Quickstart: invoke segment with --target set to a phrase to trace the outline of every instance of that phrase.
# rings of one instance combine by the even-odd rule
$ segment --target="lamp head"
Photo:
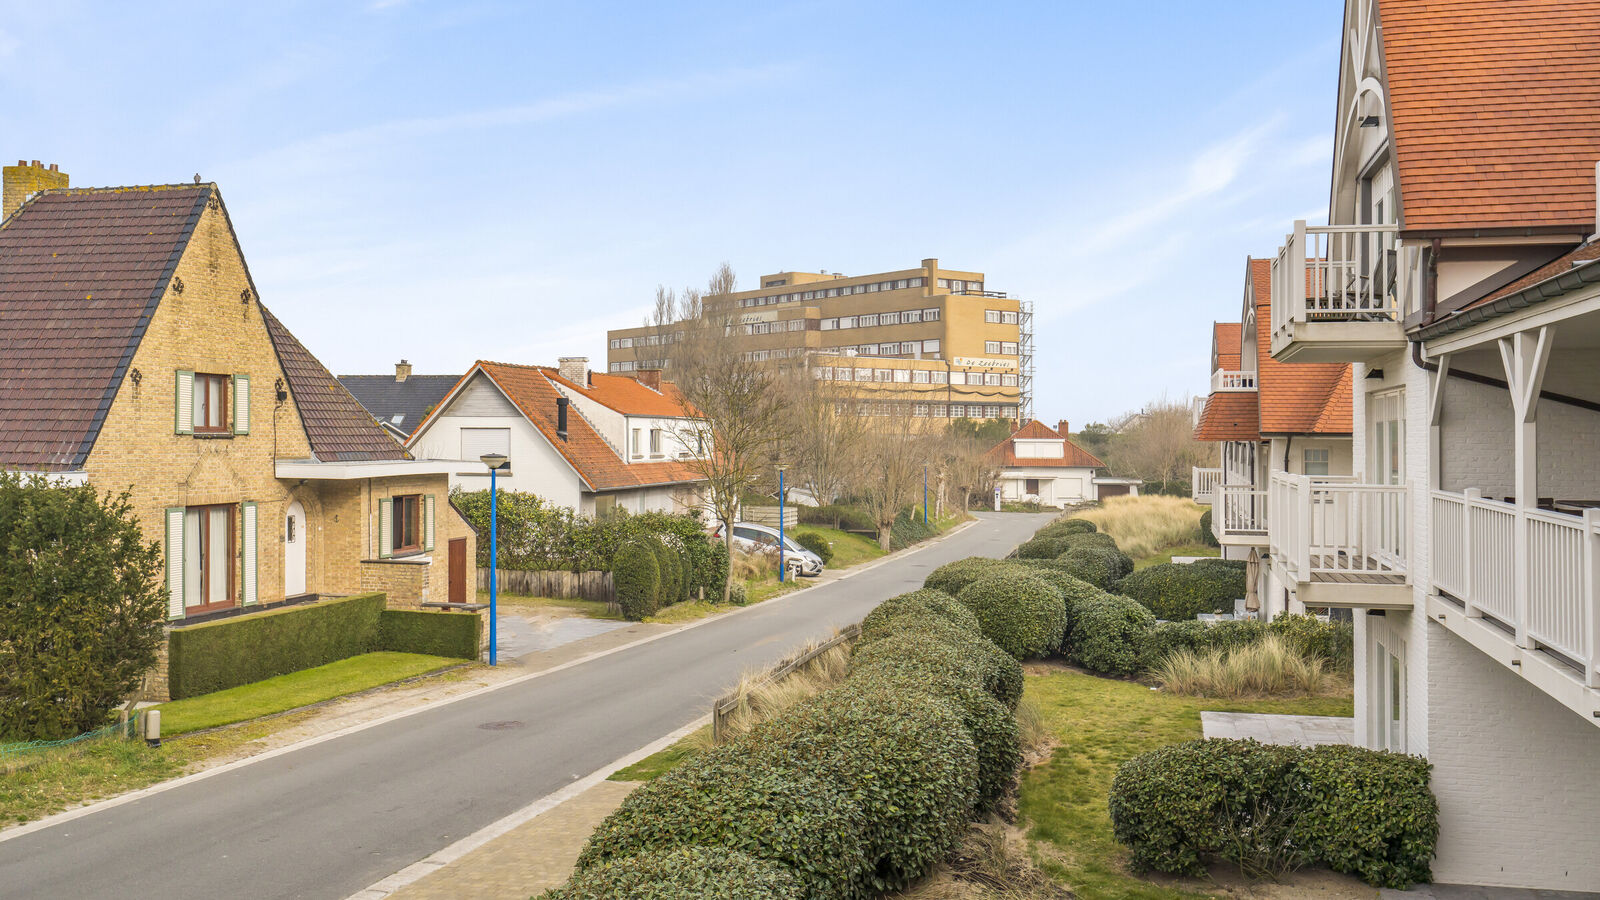
[[[484,464],[492,471],[506,472],[509,471],[510,463],[509,459],[506,455],[498,453],[490,453],[480,456],[480,460]]]

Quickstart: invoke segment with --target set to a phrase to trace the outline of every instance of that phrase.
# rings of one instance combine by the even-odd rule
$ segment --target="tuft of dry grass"
[[[1154,495],[1134,497],[1117,497],[1108,499],[1098,508],[1085,511],[1074,516],[1093,522],[1099,530],[1111,535],[1124,553],[1135,559],[1151,556],[1169,547],[1197,542],[1200,536],[1199,525],[1204,508],[1187,498]]]
[[[1040,871],[1029,855],[1026,839],[1012,829],[999,825],[974,825],[969,829],[960,845],[930,875],[904,891],[893,895],[898,900],[1059,900],[1067,900],[1075,895]]]
[[[733,692],[737,698],[737,705],[726,720],[723,736],[724,743],[745,733],[758,724],[777,715],[798,703],[842,682],[849,671],[850,647],[848,643],[832,647],[808,661],[781,679],[773,681],[769,677],[770,669],[746,672]],[[790,658],[800,656],[824,642],[818,639],[798,649]],[[704,734],[703,741],[708,748],[712,740],[709,728]]]
[[[1344,686],[1327,670],[1321,657],[1303,657],[1287,644],[1280,635],[1268,634],[1258,641],[1229,650],[1214,649],[1199,654],[1186,650],[1175,652],[1153,668],[1152,675],[1164,689],[1177,694],[1234,699],[1252,697],[1321,694]]]
[[[730,562],[732,576],[735,581],[757,581],[770,578],[776,578],[778,569],[777,553],[735,551]]]

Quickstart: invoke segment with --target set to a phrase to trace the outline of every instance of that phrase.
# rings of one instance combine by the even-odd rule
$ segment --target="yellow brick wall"
[[[53,166],[40,165],[37,161],[27,164],[20,161],[18,166],[5,166],[0,172],[0,178],[3,182],[3,197],[0,201],[0,219],[4,219],[19,208],[29,195],[41,190],[65,188],[69,186],[68,174],[59,171]]]

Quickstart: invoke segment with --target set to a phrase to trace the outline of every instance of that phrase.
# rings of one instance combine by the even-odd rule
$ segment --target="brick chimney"
[[[1070,438],[1069,420],[1059,420],[1056,431],[1064,438]]]
[[[581,387],[588,385],[588,357],[560,357],[558,361],[558,374],[568,381]]]
[[[33,194],[41,190],[65,188],[69,186],[68,174],[59,171],[56,163],[45,166],[36,160],[30,162],[19,160],[16,166],[5,166],[0,172],[3,179],[3,206],[0,210],[0,220],[8,218]]]
[[[395,365],[395,382],[405,382],[411,374],[412,368],[411,364],[407,360],[403,359]]]
[[[659,393],[661,389],[662,377],[662,369],[657,368],[635,370],[634,378],[641,384]]]

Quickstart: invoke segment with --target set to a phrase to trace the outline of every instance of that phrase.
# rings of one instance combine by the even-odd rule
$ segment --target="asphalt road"
[[[861,618],[882,599],[918,587],[928,572],[942,563],[972,555],[1003,556],[1050,518],[1045,515],[986,514],[978,523],[940,543],[855,576],[761,604],[753,609],[576,666],[295,751],[9,840],[0,840],[0,898],[197,897],[344,898],[705,714],[712,699],[726,691],[743,671],[774,663],[794,646]],[[527,724],[511,730],[483,730],[479,725],[512,720]]]

